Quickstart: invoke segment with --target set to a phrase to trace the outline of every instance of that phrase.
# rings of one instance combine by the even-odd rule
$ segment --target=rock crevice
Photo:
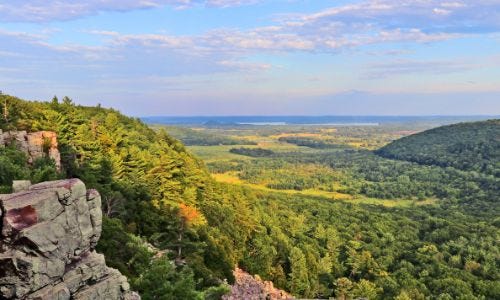
[[[103,255],[94,252],[101,233],[102,218],[100,194],[94,190],[87,190],[83,182],[77,179],[70,179],[30,185],[25,182],[16,182],[17,188],[13,194],[0,195],[0,230],[1,234],[0,245],[0,299],[126,299],[141,299],[137,294],[131,291],[126,278],[117,270],[107,267]]]

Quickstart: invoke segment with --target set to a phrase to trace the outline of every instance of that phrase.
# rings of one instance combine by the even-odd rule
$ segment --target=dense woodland
[[[309,153],[305,154],[293,152],[277,153],[271,158],[252,161],[213,162],[208,165],[213,172],[239,171],[239,177],[251,183],[266,185],[271,188],[282,190],[292,189],[297,190],[317,189],[325,191],[337,192],[354,196],[360,195],[382,199],[416,198],[422,200],[428,198],[453,199],[463,199],[470,196],[479,196],[486,201],[497,201],[499,180],[497,177],[479,172],[468,172],[449,167],[427,166],[405,161],[390,160],[378,156],[369,151],[352,149],[348,150],[323,153]]]
[[[182,140],[182,143],[187,146],[191,146],[195,145],[202,146],[225,145],[254,145],[255,143],[241,138],[237,138],[208,133],[202,131],[184,127],[167,126],[155,125],[150,126],[156,128],[163,128],[167,130],[170,135],[179,140]]]
[[[238,148],[233,148],[228,151],[231,153],[253,157],[264,157],[271,156],[275,153],[272,150],[260,148],[249,148],[242,147]]]
[[[323,149],[327,149],[344,148],[347,146],[340,144],[336,144],[335,142],[322,139],[315,138],[295,137],[281,137],[278,141],[294,144],[300,146],[304,146],[312,148]]]
[[[350,299],[356,297],[375,299],[500,299],[499,200],[499,175],[483,169],[455,168],[453,164],[428,166],[413,162],[387,159],[367,150],[347,149],[304,155],[293,152],[283,152],[272,158],[260,157],[251,163],[215,163],[209,167],[236,170],[254,181],[269,175],[277,185],[276,192],[214,182],[203,163],[163,130],[154,131],[138,120],[124,116],[112,109],[76,106],[68,97],[46,103],[25,101],[2,94],[0,101],[7,104],[8,115],[0,121],[0,129],[51,130],[58,132],[64,172],[58,175],[51,161],[42,160],[31,167],[14,147],[0,149],[0,184],[6,193],[13,179],[49,180],[59,177],[79,177],[90,187],[98,189],[103,196],[104,232],[97,249],[106,255],[107,262],[129,277],[134,289],[138,290],[144,299],[218,299],[232,281],[232,271],[235,265],[268,280],[300,297]],[[422,198],[435,197],[437,204],[394,208],[372,205],[346,203],[325,198],[279,192],[296,175],[285,177],[283,170],[312,164],[316,167],[297,170],[298,179],[303,171],[304,182],[292,182],[291,187],[298,190],[313,186],[355,195],[400,199],[404,197]],[[157,250],[165,251],[163,258],[152,258]],[[473,125],[481,132],[481,123]],[[498,158],[492,157],[493,163],[498,164]],[[262,170],[272,174],[258,174]],[[311,183],[305,178],[316,178]]]
[[[455,124],[432,129],[416,135],[412,135],[401,139],[377,151],[378,154],[385,157],[411,161],[426,165],[435,165],[445,167],[454,167],[462,170],[473,171],[500,176],[500,120],[492,120],[484,122]]]

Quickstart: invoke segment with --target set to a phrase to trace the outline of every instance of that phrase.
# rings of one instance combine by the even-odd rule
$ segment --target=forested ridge
[[[386,157],[415,162],[427,165],[435,165],[443,167],[453,167],[463,170],[474,171],[494,175],[500,178],[500,119],[469,123],[462,123],[439,127],[399,139],[384,147],[378,150],[377,154]]]
[[[371,205],[355,205],[318,197],[254,190],[246,187],[217,183],[212,179],[203,164],[163,130],[154,131],[136,119],[127,117],[112,109],[77,106],[67,97],[59,101],[56,97],[50,102],[29,102],[2,94],[0,103],[7,103],[8,116],[0,121],[0,129],[53,130],[58,134],[64,172],[58,175],[50,161],[35,162],[34,166],[28,166],[20,153],[11,146],[0,150],[0,184],[6,192],[13,179],[49,180],[60,176],[81,178],[89,188],[97,188],[103,196],[104,230],[98,249],[106,255],[107,262],[129,277],[133,287],[141,293],[144,299],[217,299],[227,290],[224,279],[232,283],[232,270],[236,265],[267,280],[299,297],[348,299],[358,297],[373,299],[500,299],[499,206],[498,181],[486,168],[476,170],[421,166],[410,162],[388,160],[365,151],[341,150],[336,157],[319,154],[305,158],[287,154],[283,159],[283,163],[305,163],[309,160],[337,168],[348,165],[353,181],[344,185],[353,191],[383,197],[389,190],[395,199],[402,196],[439,198],[436,205],[393,208]],[[167,252],[162,258],[153,258],[152,247]],[[353,157],[366,164],[350,162]]]

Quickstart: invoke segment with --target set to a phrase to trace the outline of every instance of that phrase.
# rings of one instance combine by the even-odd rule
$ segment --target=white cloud
[[[6,0],[0,0],[0,21],[19,22],[46,22],[77,19],[84,16],[93,15],[106,11],[126,11],[156,8],[164,6],[171,6],[182,9],[197,6],[222,7],[226,7],[255,4],[259,0],[138,0],[88,0],[84,1],[62,0],[20,0],[14,1]]]
[[[177,88],[177,82],[168,84],[154,79],[181,78],[224,74],[248,76],[249,72],[253,76],[272,73],[277,67],[258,54],[280,55],[291,52],[335,53],[377,44],[389,44],[393,54],[404,54],[402,43],[407,44],[438,42],[476,34],[500,31],[499,22],[500,1],[487,0],[446,2],[430,0],[400,1],[375,0],[356,4],[345,5],[323,10],[317,13],[288,15],[267,26],[247,29],[235,29],[219,28],[193,35],[181,35],[157,33],[137,34],[126,34],[101,28],[84,32],[102,37],[96,45],[90,46],[66,43],[54,43],[52,37],[60,33],[53,30],[43,30],[38,34],[0,30],[0,57],[4,74],[7,70],[18,69],[16,76],[20,81],[14,82],[4,79],[0,84],[24,85],[24,89],[30,89],[29,81],[35,82],[43,77],[45,89],[54,89],[54,85],[62,84],[83,89],[87,86],[100,86],[102,90],[122,91],[155,89],[164,84],[171,90]],[[220,7],[249,4],[256,1],[207,1],[175,0],[167,1],[153,0],[149,1],[113,0],[101,1],[93,0],[79,3],[72,1],[19,1],[18,7],[0,0],[0,19],[11,19],[43,22],[53,19],[74,18],[107,10],[125,10],[154,7],[168,4],[176,6],[211,5]],[[386,64],[370,65],[364,74],[368,78],[382,78],[420,73],[428,74],[464,72],[484,66],[466,62],[440,61],[411,61],[400,60]]]
[[[448,15],[452,13],[452,11],[446,9],[438,8],[434,8],[433,11],[435,14],[440,15]]]
[[[194,53],[219,51],[232,54],[251,51],[337,51],[342,48],[355,47],[379,43],[393,43],[402,42],[425,43],[452,39],[476,33],[493,32],[500,32],[500,0],[465,0],[449,2],[434,0],[403,0],[399,1],[373,0],[329,8],[315,13],[288,15],[270,26],[246,30],[230,29],[216,29],[194,36],[180,36],[160,34],[148,34],[124,35],[117,32],[102,30],[96,30],[88,32],[105,36],[116,45],[134,44],[146,47],[160,47],[172,49],[189,49]],[[221,7],[251,4],[260,1],[254,0],[152,0],[144,1],[122,0],[94,0],[79,2],[64,0],[57,1],[27,0],[18,1],[17,5],[0,1],[0,19],[8,19],[41,22],[56,19],[70,19],[107,10],[123,11],[156,7],[166,5],[185,7],[200,5]]]
[[[225,7],[240,6],[254,4],[260,2],[260,0],[210,0],[206,1],[206,4],[210,6],[221,7]]]
[[[112,37],[114,37],[113,44],[120,45],[140,44],[146,47],[159,47],[177,49],[183,49],[194,46],[193,39],[192,37],[184,36],[176,36],[161,34],[149,34],[127,35],[113,34]]]
[[[496,31],[500,30],[500,0],[466,0],[451,2],[445,2],[437,0],[404,0],[400,1],[386,0],[374,0],[330,8],[316,13],[301,15],[297,21],[297,16],[292,16],[291,21],[302,27],[315,27],[339,22],[351,26],[358,24],[370,24],[377,28],[388,29],[398,28],[405,29],[418,28],[427,32],[456,32],[476,30],[491,30]]]
[[[441,3],[442,8],[443,7],[450,8],[460,8],[468,6],[465,3],[461,2],[443,2],[445,3]]]

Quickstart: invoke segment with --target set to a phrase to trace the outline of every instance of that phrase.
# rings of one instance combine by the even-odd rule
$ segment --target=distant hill
[[[468,171],[474,171],[494,175],[500,177],[500,119],[492,120],[469,123],[462,123],[440,127],[429,130],[402,138],[387,145],[376,151],[378,155],[389,158],[414,162],[421,164],[455,168]]]
[[[175,138],[180,140],[184,145],[189,146],[203,146],[226,145],[256,145],[256,143],[242,138],[241,139],[225,136],[213,134],[205,130],[196,130],[189,128],[185,127],[181,127],[160,125],[150,126],[156,129],[165,128],[169,134]]]

